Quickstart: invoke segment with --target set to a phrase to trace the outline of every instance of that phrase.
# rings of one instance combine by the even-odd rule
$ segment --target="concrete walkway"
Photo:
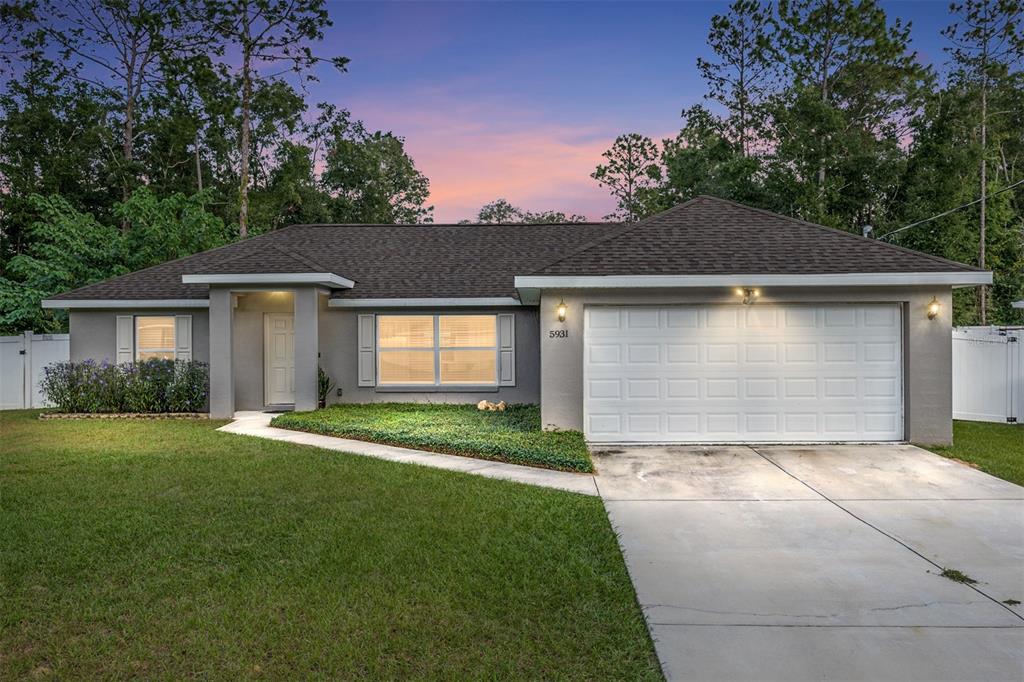
[[[218,430],[225,432],[253,436],[322,448],[397,462],[418,464],[423,466],[444,469],[594,496],[599,493],[593,475],[549,470],[472,458],[437,453],[270,427],[270,421],[276,414],[257,411],[242,411],[235,414],[234,420]]]
[[[599,486],[668,679],[749,681],[880,680],[1024,680],[1024,565],[1024,488],[906,444],[865,446],[675,447],[620,448],[594,452]],[[941,576],[943,568],[958,569],[978,582],[970,586]]]

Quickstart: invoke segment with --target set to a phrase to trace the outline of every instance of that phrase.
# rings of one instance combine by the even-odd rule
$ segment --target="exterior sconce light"
[[[742,302],[745,306],[751,304],[759,297],[760,293],[759,289],[755,288],[737,288],[735,291],[736,295],[742,297]]]
[[[563,298],[558,305],[556,309],[557,315],[559,322],[564,322],[566,318],[567,310],[567,305]]]
[[[941,304],[935,296],[927,306],[927,316],[929,320],[934,320],[939,314],[941,310]]]

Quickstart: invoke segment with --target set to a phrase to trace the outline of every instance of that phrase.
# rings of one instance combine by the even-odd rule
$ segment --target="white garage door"
[[[584,416],[586,437],[594,442],[796,442],[887,441],[903,439],[901,311],[899,305],[754,305],[747,306],[587,307],[585,317]]]

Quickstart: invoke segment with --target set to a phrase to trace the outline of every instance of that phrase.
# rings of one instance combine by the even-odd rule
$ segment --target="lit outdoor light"
[[[556,309],[559,322],[564,322],[566,318],[567,306],[564,300],[561,300]]]
[[[941,310],[941,304],[936,297],[933,297],[932,301],[928,304],[927,309],[927,315],[928,319],[933,320],[938,316]]]
[[[760,290],[756,288],[736,288],[735,291],[736,295],[742,297],[742,303],[746,305],[753,303],[755,299],[760,296]]]

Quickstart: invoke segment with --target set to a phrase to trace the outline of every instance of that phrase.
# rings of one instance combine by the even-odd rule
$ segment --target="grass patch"
[[[275,418],[271,424],[278,427],[438,452],[569,471],[592,472],[593,467],[582,433],[574,431],[541,431],[540,407],[533,405],[512,405],[504,412],[479,411],[475,405],[418,404],[409,403],[382,403],[378,404],[345,404],[305,413],[285,413]]]
[[[950,446],[925,446],[938,454],[974,465],[982,471],[1019,485],[1024,485],[1024,425],[960,421],[954,421],[954,444]]]
[[[0,427],[0,680],[50,674],[59,679],[307,678],[362,679],[659,679],[659,668],[613,532],[597,498],[215,431],[216,421],[40,421],[36,412],[1,412]]]
[[[956,569],[944,568],[940,574],[941,576],[956,582],[966,584],[976,584],[977,581],[961,571]]]

